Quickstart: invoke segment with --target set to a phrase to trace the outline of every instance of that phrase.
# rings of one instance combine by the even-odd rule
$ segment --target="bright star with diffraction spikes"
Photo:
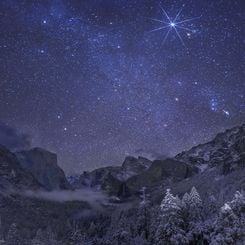
[[[153,32],[165,29],[167,30],[167,32],[164,38],[164,44],[167,39],[171,31],[174,31],[183,45],[185,46],[185,44],[182,37],[181,36],[179,30],[183,30],[188,31],[190,37],[190,33],[194,33],[196,31],[184,26],[184,24],[200,18],[202,16],[190,18],[188,19],[180,20],[180,16],[184,6],[182,7],[174,18],[171,18],[164,9],[160,6],[166,20],[156,19],[152,18],[148,18],[154,21],[162,23],[164,25],[158,28],[152,30],[149,32]]]

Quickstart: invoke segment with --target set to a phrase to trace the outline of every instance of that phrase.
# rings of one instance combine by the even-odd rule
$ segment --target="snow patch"
[[[208,164],[201,164],[203,165],[199,165],[198,167],[200,170],[200,172],[204,172],[208,167]]]

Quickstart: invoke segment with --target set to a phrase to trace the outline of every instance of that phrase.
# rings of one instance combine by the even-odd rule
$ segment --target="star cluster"
[[[63,0],[48,1],[2,0],[0,4],[0,59],[1,63],[0,80],[0,107],[1,121],[31,135],[33,146],[40,146],[58,153],[59,163],[68,174],[111,164],[120,164],[125,156],[141,151],[173,155],[194,145],[208,140],[221,130],[244,122],[245,116],[244,52],[245,48],[244,4],[243,0],[228,1],[224,0],[214,1],[210,0],[166,1],[147,0],[137,1],[91,0],[87,1],[71,0],[67,1]],[[163,8],[172,22],[167,23],[168,27],[174,29],[166,36],[167,30],[151,31],[166,25],[156,20],[169,21],[163,15]],[[198,16],[195,20],[184,23],[179,22]]]

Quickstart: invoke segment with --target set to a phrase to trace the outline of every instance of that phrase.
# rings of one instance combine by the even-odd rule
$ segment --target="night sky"
[[[142,0],[25,0],[0,0],[0,120],[2,124],[29,135],[32,141],[32,146],[39,146],[57,153],[60,166],[69,174],[93,169],[101,166],[121,164],[126,155],[133,155],[143,152],[172,156],[195,145],[209,140],[222,130],[245,122],[245,4],[244,0],[214,0],[172,1]]]

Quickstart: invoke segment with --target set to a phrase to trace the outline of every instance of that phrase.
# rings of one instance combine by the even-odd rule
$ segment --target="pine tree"
[[[141,190],[142,194],[140,196],[141,198],[140,207],[145,207],[149,206],[150,202],[149,199],[149,195],[146,194],[146,187],[143,187]]]
[[[79,245],[83,243],[84,241],[85,243],[84,236],[82,234],[81,230],[79,229],[77,225],[74,225],[70,234],[69,240],[69,244],[72,245]]]
[[[6,241],[6,245],[22,245],[23,243],[22,239],[17,229],[17,226],[14,222],[10,227],[8,232]]]
[[[44,245],[46,244],[44,240],[44,235],[41,229],[39,229],[36,234],[36,236],[32,239],[31,244],[34,245]]]
[[[198,192],[194,186],[193,186],[190,193],[190,204],[192,208],[194,208],[201,209],[202,207],[202,201],[200,196]]]
[[[190,205],[191,201],[191,198],[189,194],[187,193],[186,192],[183,196],[182,201],[186,206]]]
[[[56,237],[54,233],[52,231],[50,227],[49,227],[45,230],[38,229],[36,235],[32,241],[32,245],[58,245],[59,243],[56,239]]]
[[[56,235],[52,230],[50,226],[49,225],[46,231],[47,243],[49,245],[58,245],[59,243],[56,239]]]
[[[107,231],[106,235],[103,239],[103,240],[102,244],[111,245],[124,245],[131,244],[131,240],[133,236],[131,220],[127,217],[125,212],[116,212],[112,215],[111,219],[111,223]]]
[[[169,190],[168,188],[165,196],[161,203],[160,208],[161,206],[161,217],[160,224],[156,232],[156,244],[159,245],[163,245],[187,244],[187,240],[186,235],[184,229],[184,222],[181,216],[181,210],[180,201],[177,197],[173,196],[170,192],[170,188]]]
[[[202,200],[198,192],[195,187],[192,187],[190,194],[186,193],[184,195],[182,199],[183,211],[183,216],[185,224],[185,228],[187,231],[187,236],[190,243],[197,244],[201,244],[201,243],[203,239],[203,233],[204,229],[203,216],[202,211],[203,213],[203,205]]]
[[[234,196],[233,200],[230,203],[231,206],[234,212],[240,217],[242,215],[244,215],[245,209],[244,211],[245,207],[245,193],[243,192],[241,192],[237,191]]]
[[[120,218],[118,222],[118,224],[115,230],[115,232],[113,236],[113,244],[118,245],[125,245],[130,244],[132,236],[131,232],[130,231],[130,226],[129,221],[124,212],[121,212]]]
[[[243,193],[237,192],[236,193],[234,197],[234,198],[231,202],[225,203],[223,207],[220,210],[219,216],[218,217],[214,225],[214,231],[211,235],[211,240],[210,244],[214,245],[221,244],[235,244],[240,245],[244,244],[245,238],[245,198]]]
[[[54,233],[52,231],[50,226],[47,226],[49,227],[45,230],[38,229],[35,237],[32,239],[31,244],[34,245],[58,245],[59,243],[56,239],[56,237]]]
[[[138,236],[143,237],[146,239],[148,239],[149,234],[149,230],[150,222],[149,224],[150,216],[149,210],[150,206],[150,202],[146,193],[146,188],[142,188],[141,203],[140,201],[139,207],[137,211],[136,218],[136,222],[135,226],[136,232],[135,236]]]
[[[96,226],[94,222],[91,222],[91,223],[88,230],[88,236],[91,237],[95,237],[96,233]]]
[[[160,206],[157,205],[157,206],[152,207],[150,210],[150,221],[149,232],[149,236],[148,240],[150,243],[151,244],[156,244],[156,239],[155,235],[158,228],[160,224],[161,218]]]
[[[0,244],[2,244],[6,241],[4,241],[4,236],[3,231],[2,220],[0,216]]]
[[[132,243],[132,245],[150,245],[148,241],[145,239],[144,235],[140,235],[142,236],[135,236],[137,237],[133,238]]]
[[[208,197],[208,205],[204,206],[205,217],[206,216],[210,216],[214,215],[219,212],[219,209],[217,199],[213,194],[209,194]]]
[[[189,194],[187,193],[185,193],[182,198],[182,203],[181,201],[182,207],[182,215],[184,222],[185,230],[188,230],[189,226],[190,217],[190,213],[191,207],[190,209],[191,198]]]

